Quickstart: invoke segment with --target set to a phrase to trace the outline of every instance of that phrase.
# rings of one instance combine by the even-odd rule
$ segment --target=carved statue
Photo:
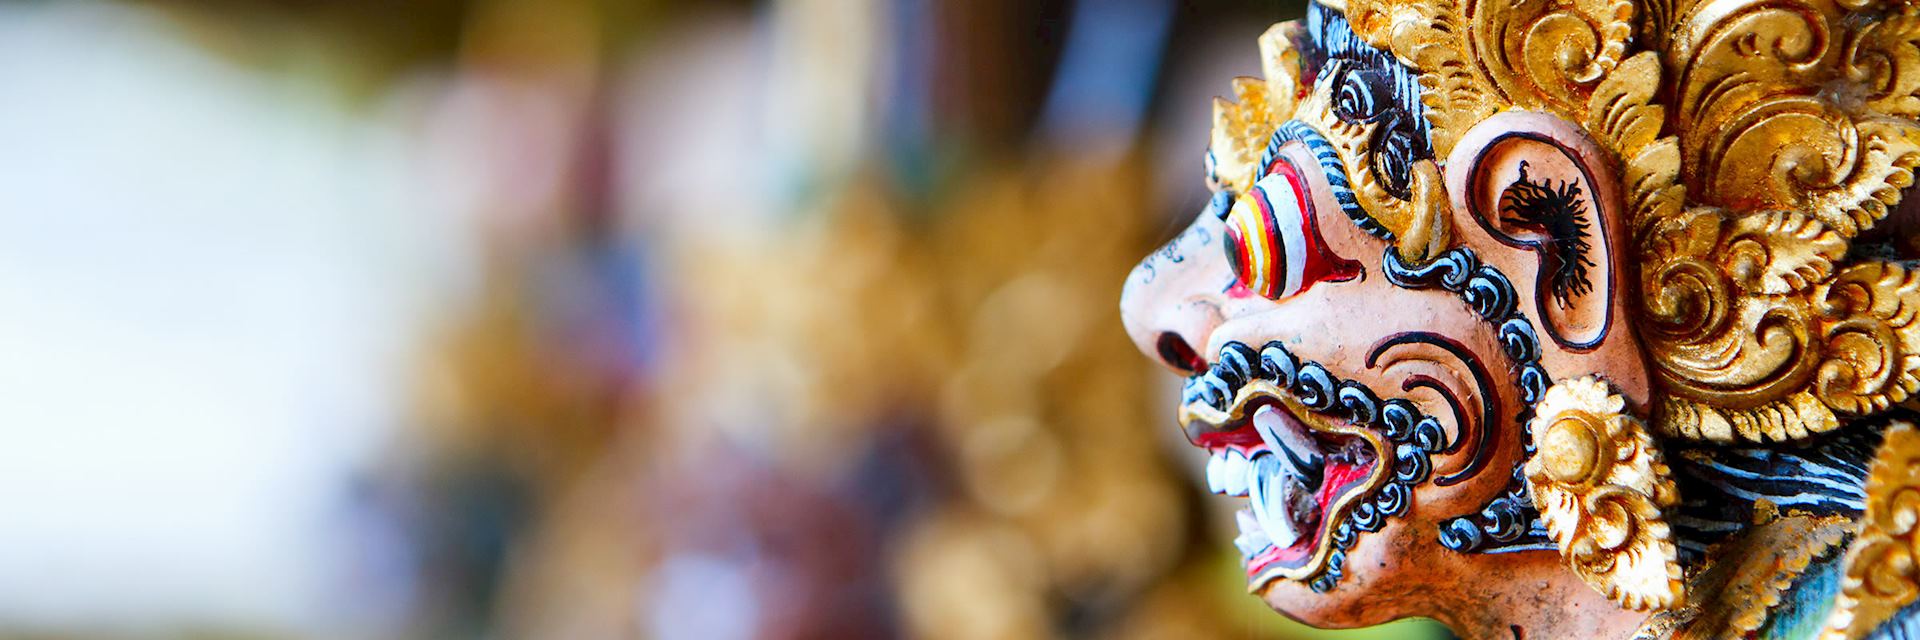
[[[1204,175],[1214,195],[1184,232],[1140,263],[1126,281],[1121,308],[1130,337],[1150,356],[1187,375],[1178,418],[1188,440],[1208,451],[1207,482],[1214,492],[1246,499],[1235,544],[1244,557],[1249,589],[1284,614],[1320,627],[1352,627],[1428,615],[1468,638],[1920,638],[1920,429],[1920,333],[1919,198],[1906,197],[1920,152],[1920,4],[1874,0],[1317,0],[1303,20],[1276,25],[1258,39],[1264,77],[1236,80],[1233,101],[1217,100]]]

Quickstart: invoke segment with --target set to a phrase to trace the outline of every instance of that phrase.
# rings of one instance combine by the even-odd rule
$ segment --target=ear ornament
[[[1636,610],[1664,610],[1684,604],[1685,596],[1677,550],[1662,510],[1677,504],[1677,493],[1659,449],[1642,421],[1624,412],[1624,400],[1600,379],[1592,376],[1563,381],[1548,389],[1529,426],[1538,450],[1525,465],[1524,474],[1534,502],[1549,533],[1573,570],[1589,585],[1623,607]]]

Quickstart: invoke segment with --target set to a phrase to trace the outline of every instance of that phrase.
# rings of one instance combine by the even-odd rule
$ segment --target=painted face
[[[1424,585],[1469,572],[1484,555],[1553,548],[1531,516],[1516,471],[1533,447],[1524,430],[1529,410],[1562,371],[1607,373],[1635,404],[1646,403],[1646,376],[1620,311],[1612,250],[1620,234],[1605,217],[1619,193],[1610,176],[1592,170],[1597,151],[1565,123],[1511,116],[1460,143],[1445,169],[1436,161],[1414,72],[1354,36],[1339,12],[1314,4],[1303,24],[1281,25],[1261,40],[1270,67],[1267,83],[1241,82],[1239,105],[1221,105],[1206,166],[1213,197],[1184,232],[1138,265],[1126,283],[1121,310],[1130,335],[1145,353],[1187,376],[1178,418],[1188,440],[1208,454],[1207,483],[1214,492],[1242,500],[1236,539],[1251,587],[1287,614],[1324,627],[1374,624],[1406,615],[1370,595],[1416,592]],[[1219,132],[1259,128],[1258,144],[1235,143]],[[1277,123],[1261,129],[1237,114],[1265,111]]]
[[[1798,602],[1765,637],[1802,637],[1808,623],[1827,636],[1861,637],[1916,601],[1904,551],[1913,537],[1911,490],[1920,385],[1920,285],[1913,174],[1920,160],[1920,71],[1887,61],[1911,60],[1913,7],[1809,0],[1573,3],[1430,0],[1315,0],[1303,21],[1277,25],[1260,38],[1263,77],[1235,80],[1233,101],[1217,100],[1205,167],[1212,198],[1185,231],[1134,269],[1122,291],[1122,319],[1140,350],[1187,376],[1177,419],[1187,438],[1208,454],[1207,485],[1244,503],[1236,537],[1251,589],[1285,614],[1317,626],[1358,626],[1425,614],[1471,637],[1751,637],[1789,594]],[[1818,580],[1789,581],[1772,572],[1841,545]],[[1868,586],[1898,573],[1900,589]]]

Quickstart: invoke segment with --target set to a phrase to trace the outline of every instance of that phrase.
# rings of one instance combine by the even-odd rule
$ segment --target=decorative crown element
[[[1327,117],[1326,91],[1306,91],[1317,70],[1302,68],[1300,26],[1278,25],[1260,38],[1264,77],[1235,82],[1236,102],[1216,102],[1209,178],[1236,192],[1253,180],[1269,136],[1286,119],[1309,119],[1347,159],[1355,195],[1405,259],[1420,262],[1444,251],[1448,234],[1437,165],[1472,126],[1504,110],[1548,112],[1580,126],[1615,161],[1639,259],[1637,318],[1657,386],[1651,431],[1666,438],[1756,442],[1792,439],[1838,428],[1846,419],[1910,401],[1920,386],[1920,272],[1897,260],[1871,232],[1898,207],[1920,155],[1920,5],[1890,0],[1522,0],[1494,3],[1459,0],[1328,0],[1314,9],[1345,14],[1339,37],[1365,43],[1406,65],[1418,82],[1425,141],[1400,180],[1343,152],[1378,141],[1380,123],[1355,124]]]

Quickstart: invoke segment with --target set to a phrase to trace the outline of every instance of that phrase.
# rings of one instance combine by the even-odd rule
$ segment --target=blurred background
[[[1132,350],[1116,318],[1119,283],[1136,258],[1173,233],[1206,199],[1201,174],[1210,98],[1259,69],[1255,36],[1303,10],[1296,0],[778,0],[763,2],[545,0],[0,2],[0,638],[1442,638],[1422,622],[1340,635],[1301,630],[1244,594],[1227,500],[1206,499],[1200,454],[1183,443],[1171,419],[1177,381]]]

